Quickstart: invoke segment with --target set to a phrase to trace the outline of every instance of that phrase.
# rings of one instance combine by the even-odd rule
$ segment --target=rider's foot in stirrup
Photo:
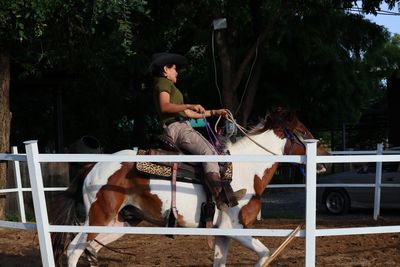
[[[218,198],[217,197],[216,202],[217,208],[222,211],[226,211],[230,208],[229,204],[231,204],[227,201],[222,200],[224,199]],[[240,189],[240,190],[233,192],[233,195],[236,200],[237,201],[241,200],[246,194],[247,190],[245,189]],[[238,204],[234,205],[235,206]],[[232,205],[231,207],[233,207]]]
[[[245,188],[241,189],[237,191],[236,190],[233,194],[237,201],[241,200],[246,194],[247,190],[248,189],[243,189]]]

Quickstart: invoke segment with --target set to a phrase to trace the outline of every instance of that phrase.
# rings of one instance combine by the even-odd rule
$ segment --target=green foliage
[[[382,96],[382,85],[379,81],[384,78],[383,73],[379,75],[371,75],[371,70],[373,66],[377,67],[376,62],[370,64],[369,54],[376,54],[379,59],[390,35],[380,27],[368,21],[357,15],[346,14],[341,11],[321,7],[304,10],[300,13],[290,15],[268,44],[268,50],[265,54],[265,66],[264,71],[267,77],[261,81],[260,88],[255,107],[269,106],[278,104],[299,110],[299,116],[309,125],[320,128],[339,127],[343,123],[356,123],[361,115],[361,110]],[[394,64],[389,68],[393,71]],[[321,8],[326,12],[321,14]]]
[[[400,69],[400,34],[395,34],[389,41],[385,43],[381,46],[374,50],[368,52],[365,56],[365,60],[366,64],[369,68],[370,74],[379,79],[383,79],[390,76],[396,70]]]
[[[229,78],[233,78],[241,61],[255,43],[260,32],[269,26],[268,37],[259,46],[257,52],[257,62],[262,64],[262,72],[250,119],[254,122],[265,114],[270,106],[278,104],[298,110],[300,119],[313,128],[339,127],[343,123],[357,122],[364,108],[383,98],[383,79],[399,66],[400,36],[395,36],[389,41],[390,36],[385,30],[357,15],[348,14],[342,9],[354,4],[349,1],[251,1],[247,2],[211,0],[203,1],[156,1],[86,0],[66,1],[58,0],[10,1],[0,0],[0,47],[9,49],[12,56],[12,84],[13,141],[18,144],[27,139],[54,140],[55,89],[61,90],[63,99],[63,117],[65,146],[87,133],[96,136],[109,151],[144,143],[142,136],[148,136],[157,128],[152,100],[151,86],[146,77],[151,56],[153,52],[168,51],[177,52],[187,56],[191,64],[179,76],[178,87],[183,90],[189,102],[202,103],[207,109],[220,106],[218,93],[215,87],[213,61],[211,50],[211,23],[214,18],[226,17],[228,22],[227,37],[229,54],[232,61],[232,71]],[[250,74],[252,60],[248,65],[236,95],[239,100],[245,92],[246,82]],[[374,13],[381,1],[362,1],[365,11]],[[221,84],[221,71],[217,63],[218,84]],[[279,17],[276,21],[272,19],[279,11]]]

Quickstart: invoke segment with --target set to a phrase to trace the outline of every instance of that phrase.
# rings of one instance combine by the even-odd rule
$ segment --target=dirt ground
[[[212,266],[212,251],[208,248],[205,237],[197,236],[179,236],[174,240],[163,236],[143,235],[126,235],[119,240],[110,245],[115,248],[120,248],[134,255],[121,255],[103,248],[98,256],[100,266],[193,266]],[[316,243],[317,251],[316,266],[351,266],[355,267],[370,266],[400,266],[400,233],[360,235],[329,237],[318,237]],[[41,266],[41,262],[37,235],[33,232],[29,231],[0,228],[0,267],[29,266]],[[400,216],[396,214],[388,217],[384,217],[377,221],[373,221],[370,215],[346,216],[337,217],[327,216],[317,219],[318,228],[349,227],[357,227],[387,225],[400,225]],[[304,238],[295,238],[281,255],[270,266],[304,266]],[[255,254],[240,246],[234,240],[228,258],[228,266],[253,266],[257,258]],[[303,221],[296,219],[266,219],[256,223],[255,228],[286,229],[293,229]],[[286,238],[275,238],[260,238],[265,245],[269,247],[272,253]]]

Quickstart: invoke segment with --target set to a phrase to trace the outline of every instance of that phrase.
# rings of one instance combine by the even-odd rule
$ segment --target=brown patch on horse
[[[285,145],[284,150],[284,154],[287,155],[304,155],[305,153],[305,146],[299,141],[301,140],[296,141],[295,138],[297,137],[292,137],[294,138],[288,138]]]
[[[256,196],[261,197],[262,194],[266,187],[270,182],[278,166],[278,163],[274,163],[271,167],[265,170],[263,176],[261,180],[258,175],[255,175],[254,180],[254,187],[256,194]]]
[[[274,163],[271,167],[265,170],[262,179],[257,175],[254,176],[254,185],[255,195],[251,198],[249,202],[241,208],[239,215],[239,220],[245,229],[246,228],[252,225],[256,221],[257,216],[261,209],[261,198],[262,194],[266,187],[270,182],[278,166],[278,163]]]
[[[284,129],[282,128],[276,128],[274,129],[273,130],[274,134],[279,137],[279,138],[284,139],[285,137]]]
[[[261,201],[259,197],[255,196],[253,196],[246,205],[241,208],[239,215],[239,220],[241,224],[242,224],[244,228],[247,228],[252,225],[255,221],[257,217],[257,215],[261,209]]]
[[[186,225],[186,223],[183,216],[179,214],[178,213],[177,224],[179,227],[185,227]]]
[[[128,162],[130,163],[121,163],[121,168],[109,177],[106,185],[102,186],[98,193],[96,195],[96,201],[91,206],[89,212],[89,226],[104,226],[109,224],[118,214],[125,200],[128,195],[134,199],[137,204],[137,206],[146,211],[156,218],[155,221],[163,222],[164,221],[161,215],[161,211],[162,201],[155,195],[150,193],[149,179],[143,178],[134,170],[134,163]],[[97,233],[89,233],[87,240],[90,241],[94,239],[97,235]]]

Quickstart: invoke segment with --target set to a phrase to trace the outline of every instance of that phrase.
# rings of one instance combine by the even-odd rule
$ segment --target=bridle
[[[302,136],[299,132],[295,130],[292,132],[291,132],[286,128],[285,127],[284,132],[285,136],[287,139],[284,150],[284,155],[292,155],[293,151],[293,149],[296,144],[302,146],[304,150],[305,149],[305,145],[302,140],[304,140]],[[298,164],[292,163],[289,164],[296,166],[298,168],[304,177],[306,176],[304,167]]]
[[[305,145],[303,142],[304,139],[302,137],[301,133],[300,133],[297,131],[296,130],[292,132],[286,128],[284,128],[284,134],[287,139],[284,150],[284,155],[292,155],[293,153],[293,149],[296,144],[302,146],[304,150],[305,149]]]
[[[305,150],[306,148],[303,137],[308,133],[306,132],[300,132],[299,130],[295,130],[291,133],[289,130],[285,129],[285,135],[290,143],[290,147],[288,143],[288,141],[285,145],[284,154],[287,155],[291,155],[295,144],[301,145],[304,149]],[[319,167],[323,167],[321,169],[327,170],[326,169],[326,165],[323,163],[318,163],[317,166],[317,173],[319,173]],[[299,165],[297,165],[300,169],[300,170],[304,176],[305,174],[304,168]],[[321,144],[322,143],[317,143],[317,149]]]

